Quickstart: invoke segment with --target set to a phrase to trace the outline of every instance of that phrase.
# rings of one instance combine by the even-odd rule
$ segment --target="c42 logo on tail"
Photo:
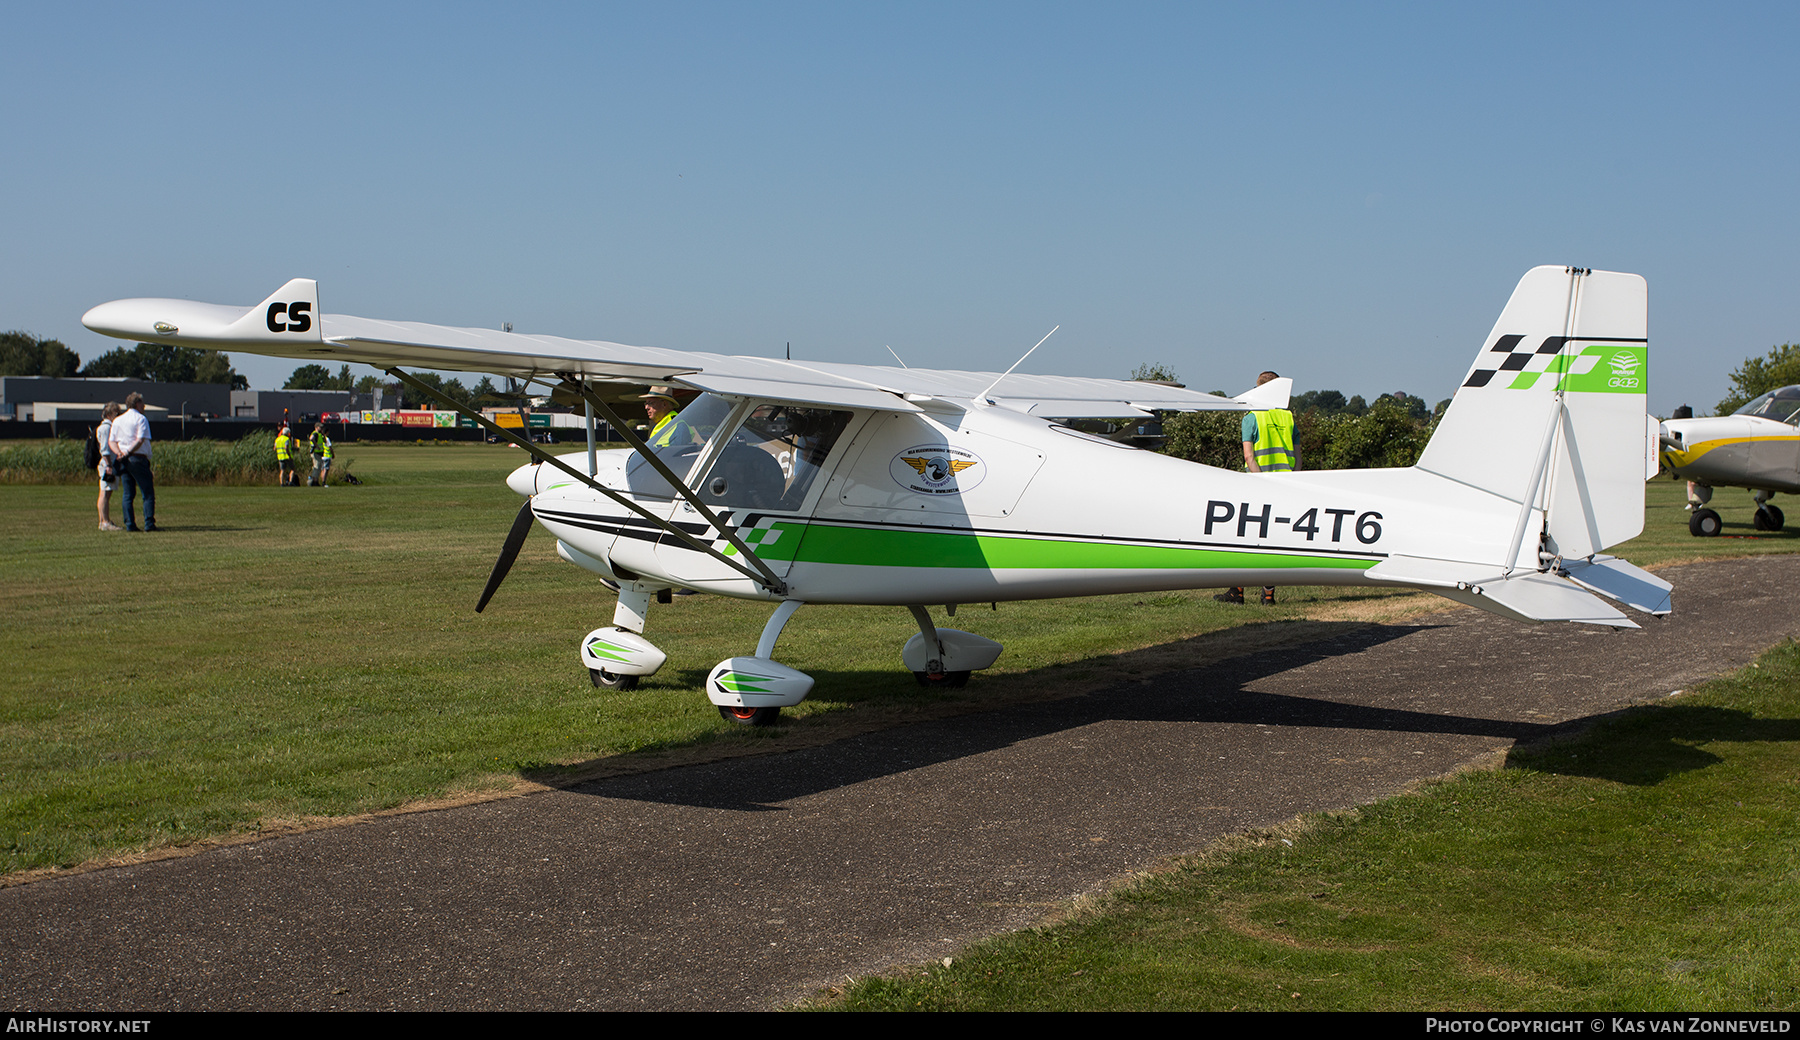
[[[1622,388],[1636,388],[1642,385],[1638,377],[1640,360],[1638,356],[1629,351],[1621,350],[1608,359],[1614,376],[1608,381],[1608,386]]]
[[[291,303],[272,302],[268,307],[266,324],[270,332],[307,332],[313,327],[310,312],[312,305],[310,301],[298,301]],[[288,320],[283,320],[284,314]]]
[[[1642,340],[1584,340],[1560,336],[1547,337],[1535,346],[1523,335],[1505,335],[1479,357],[1465,381],[1463,388],[1491,387],[1510,390],[1553,389],[1559,391],[1614,393],[1645,393],[1647,371],[1647,352]],[[1569,344],[1588,343],[1577,350]]]
[[[942,444],[924,444],[911,447],[897,454],[890,462],[890,473],[895,482],[915,493],[930,495],[952,495],[974,489],[984,479],[987,467],[980,457],[969,451]]]

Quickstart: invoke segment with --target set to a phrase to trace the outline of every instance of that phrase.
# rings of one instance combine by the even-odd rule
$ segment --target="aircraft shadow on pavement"
[[[1478,736],[1528,742],[1558,729],[1559,725],[1420,711],[1314,697],[1264,693],[1246,687],[1320,661],[1364,651],[1437,625],[1355,625],[1350,632],[1308,643],[1247,654],[1201,668],[1161,675],[1149,680],[1130,680],[1082,695],[912,723],[791,752],[667,770],[576,785],[570,790],[591,795],[745,811],[778,811],[781,802],[990,751],[1098,723],[1128,721],[1291,727]],[[1362,694],[1376,700],[1384,691],[1364,689]],[[1113,659],[1128,664],[1132,654]]]

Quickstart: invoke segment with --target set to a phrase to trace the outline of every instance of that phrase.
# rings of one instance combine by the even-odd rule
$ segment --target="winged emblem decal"
[[[890,464],[890,472],[895,482],[915,493],[931,495],[954,495],[970,490],[979,484],[984,477],[986,468],[980,457],[966,450],[939,443],[913,446],[897,454]]]

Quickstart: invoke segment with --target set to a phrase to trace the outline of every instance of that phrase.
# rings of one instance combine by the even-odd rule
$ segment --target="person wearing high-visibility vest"
[[[654,450],[695,442],[694,430],[679,417],[680,404],[674,396],[672,388],[667,386],[653,386],[648,393],[639,396],[645,403],[645,410],[651,427],[645,439],[647,444]]]
[[[297,477],[295,473],[292,458],[294,443],[288,425],[284,424],[280,427],[274,443],[274,450],[279,469],[279,478],[281,486],[298,486]]]
[[[1247,471],[1252,473],[1293,471],[1300,469],[1300,456],[1294,440],[1294,417],[1288,409],[1270,409],[1246,413],[1241,424],[1242,447]],[[1244,588],[1235,587],[1221,599],[1237,603],[1244,603]],[[1264,586],[1261,601],[1265,605],[1275,604],[1275,589],[1271,586]],[[1258,386],[1280,377],[1274,371],[1263,371],[1256,380]]]
[[[309,484],[313,486],[328,486],[327,481],[333,457],[332,443],[325,431],[323,422],[319,422],[313,429],[310,440],[310,451],[314,468],[309,478]]]

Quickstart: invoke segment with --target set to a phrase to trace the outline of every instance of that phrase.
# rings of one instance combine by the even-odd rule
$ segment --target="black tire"
[[[971,675],[970,671],[947,672],[934,679],[928,673],[916,671],[914,673],[916,682],[923,687],[950,688],[962,688],[966,685]]]
[[[1714,537],[1720,535],[1722,528],[1722,522],[1719,515],[1713,509],[1697,509],[1690,517],[1689,526],[1691,534],[1698,537]]]
[[[634,675],[619,675],[600,669],[588,668],[594,687],[624,691],[635,689],[639,684],[640,676]]]
[[[780,720],[781,707],[760,707],[756,708],[720,705],[718,710],[722,718],[728,721],[744,725],[763,727],[774,725]]]
[[[1785,518],[1781,510],[1777,507],[1765,504],[1757,509],[1753,517],[1753,526],[1757,531],[1776,532],[1782,530],[1785,522]]]

